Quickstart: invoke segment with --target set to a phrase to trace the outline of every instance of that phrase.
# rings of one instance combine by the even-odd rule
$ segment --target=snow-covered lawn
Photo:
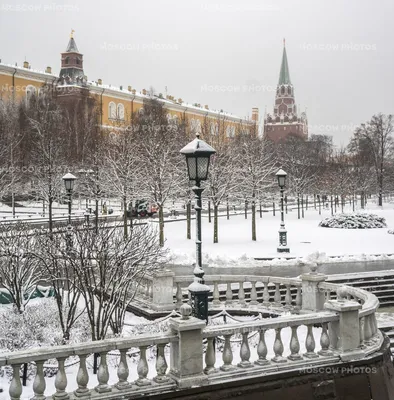
[[[290,210],[285,216],[285,222],[288,233],[288,245],[291,252],[281,257],[305,257],[316,252],[324,253],[328,256],[347,256],[352,255],[351,260],[356,261],[369,259],[369,255],[394,254],[394,236],[388,234],[388,230],[394,228],[394,204],[385,204],[383,209],[368,203],[369,208],[361,212],[370,212],[386,218],[387,228],[367,229],[340,229],[319,227],[319,221],[331,215],[329,208],[322,210],[322,215],[312,208],[305,211],[305,219],[297,219],[297,210]],[[209,223],[205,215],[202,220],[203,262],[215,267],[238,265],[248,265],[253,264],[252,258],[278,257],[277,249],[278,243],[278,232],[280,221],[280,213],[276,211],[276,217],[266,211],[262,218],[256,217],[257,241],[251,241],[251,214],[246,220],[243,215],[231,215],[229,221],[225,216],[219,217],[219,243],[213,244],[213,222]],[[192,240],[186,240],[186,221],[173,222],[165,224],[166,245],[170,250],[174,263],[189,265],[195,262],[195,221],[192,220]],[[345,212],[352,212],[347,208]]]

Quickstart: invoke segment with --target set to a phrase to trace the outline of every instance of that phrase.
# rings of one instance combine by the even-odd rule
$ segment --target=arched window
[[[37,94],[37,90],[35,86],[29,85],[26,88],[26,100],[29,102],[33,96],[35,96]]]
[[[211,135],[216,136],[218,133],[218,124],[216,123],[211,123],[210,127],[210,131]]]
[[[281,88],[281,94],[284,95],[285,93],[285,89],[283,85]]]
[[[288,89],[288,94],[291,95],[292,94],[292,90],[290,86]]]
[[[227,126],[226,131],[226,136],[229,138],[233,138],[235,135],[235,126]]]
[[[109,109],[108,114],[110,119],[116,119],[116,111],[117,113],[116,104],[114,102],[110,102],[109,105]]]
[[[201,132],[201,121],[198,119],[191,119],[191,123],[190,125],[191,129],[191,133],[194,135],[202,133]]]
[[[69,57],[66,57],[65,60],[65,64],[69,64]]]
[[[124,120],[125,116],[125,112],[124,105],[120,103],[118,103],[117,108],[117,115],[119,119]]]

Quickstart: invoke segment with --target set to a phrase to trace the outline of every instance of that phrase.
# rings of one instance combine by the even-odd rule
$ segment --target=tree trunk
[[[186,204],[186,210],[187,228],[187,239],[191,239],[191,202],[189,199]]]
[[[124,216],[123,220],[124,224],[124,238],[127,238],[128,236],[127,216],[127,200],[125,194],[123,197],[123,206],[125,211],[124,212]]]
[[[306,197],[306,210],[308,210],[308,194]]]
[[[331,215],[333,216],[334,215],[333,206],[333,197],[331,194],[330,198],[331,206]]]
[[[98,232],[98,222],[99,206],[99,202],[98,198],[96,198],[95,203],[95,229],[97,235]]]
[[[319,214],[320,216],[321,214],[321,199],[319,195],[318,200]]]
[[[245,210],[244,208],[245,219],[247,219],[248,203],[246,199],[245,202]]]
[[[218,205],[214,203],[214,232],[213,243],[218,243]]]
[[[262,217],[262,204],[260,199],[259,204],[259,213],[261,219]]]
[[[227,220],[231,219],[230,218],[230,211],[228,199],[227,199],[226,204],[226,206]]]
[[[256,210],[255,199],[253,199],[252,202],[252,241],[256,241]]]
[[[159,244],[162,248],[164,245],[164,217],[163,206],[161,203],[159,206]]]
[[[301,196],[301,206],[302,214],[302,218],[304,218],[304,202],[303,193]]]
[[[53,209],[52,211],[53,205],[53,199],[51,195],[50,194],[48,201],[48,218],[49,216],[48,222],[48,226],[50,234],[52,233],[53,229]]]
[[[299,193],[297,193],[297,205],[298,215],[298,219],[300,219],[300,200]]]
[[[312,195],[314,196],[314,201],[313,199],[314,203],[314,208],[316,211],[316,194]]]
[[[211,223],[211,202],[212,201],[208,200],[208,222]]]
[[[275,202],[273,202],[273,216],[275,216]]]

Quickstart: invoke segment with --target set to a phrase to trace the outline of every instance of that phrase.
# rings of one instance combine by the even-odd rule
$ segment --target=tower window
[[[66,57],[65,60],[65,64],[69,64],[69,57]]]
[[[285,93],[285,89],[282,85],[281,92],[281,94],[284,95]]]
[[[289,87],[288,90],[288,94],[291,95],[292,93],[291,87]]]
[[[80,60],[77,56],[76,60],[76,64],[79,65],[80,64]]]

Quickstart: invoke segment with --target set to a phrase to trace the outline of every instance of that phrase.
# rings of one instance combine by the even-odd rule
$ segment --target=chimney
[[[24,68],[28,69],[29,67],[29,62],[28,61],[24,61],[23,64],[23,68]]]
[[[49,74],[53,73],[52,72],[51,67],[49,66],[47,66],[45,72]]]
[[[257,123],[258,123],[259,119],[259,109],[255,107],[256,108],[252,108],[252,121],[253,121]]]
[[[142,92],[143,95],[146,95],[147,93],[146,89],[143,89]]]
[[[121,92],[123,90],[123,86],[121,84],[120,88]]]
[[[101,85],[102,85],[102,79],[98,79],[98,84]]]
[[[135,96],[136,92],[136,89],[132,89],[132,92]]]
[[[132,88],[129,84],[128,89],[128,91],[131,92],[132,90]]]
[[[207,105],[206,105],[203,107],[207,110],[209,110],[209,106]]]
[[[178,101],[179,104],[182,104],[183,102],[182,98],[179,98]]]

